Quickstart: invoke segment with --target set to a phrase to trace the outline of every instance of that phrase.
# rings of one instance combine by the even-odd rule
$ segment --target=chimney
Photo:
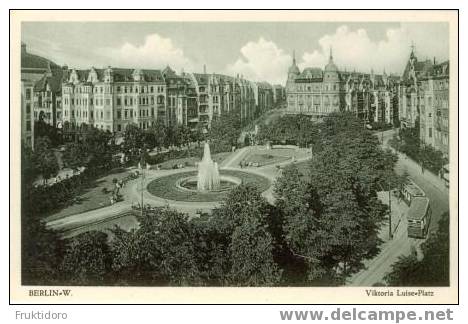
[[[436,59],[434,55],[433,60],[433,64],[436,65]]]
[[[206,74],[206,64],[204,64],[203,67],[203,74]]]

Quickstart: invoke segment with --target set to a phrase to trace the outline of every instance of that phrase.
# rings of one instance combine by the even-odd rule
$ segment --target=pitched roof
[[[208,83],[209,76],[208,74],[194,73],[193,74],[196,80],[199,85],[207,85]]]
[[[323,77],[323,72],[321,68],[312,68],[308,67],[310,68],[305,68],[303,71],[296,79],[319,79]]]
[[[46,89],[47,84],[48,84],[52,92],[61,92],[61,86],[63,81],[67,79],[68,73],[68,71],[61,68],[57,68],[50,71],[50,73],[45,72],[43,76],[40,80],[35,83],[34,87],[34,91],[45,91]]]

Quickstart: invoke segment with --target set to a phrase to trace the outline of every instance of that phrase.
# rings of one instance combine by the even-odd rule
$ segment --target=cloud
[[[260,37],[257,41],[251,41],[246,44],[240,49],[241,57],[237,59],[234,63],[228,64],[225,70],[226,73],[234,76],[238,74],[242,74],[247,79],[254,81],[267,81],[273,83],[279,83],[284,84],[287,77],[287,69],[291,63],[292,57],[286,53],[273,42]]]
[[[182,49],[177,47],[170,38],[163,37],[156,33],[146,36],[144,43],[141,45],[135,45],[128,42],[124,44],[119,48],[105,48],[100,50],[101,53],[106,54],[114,66],[119,66],[161,69],[168,65],[178,72],[182,69],[189,70],[194,66],[193,62],[187,57],[185,55]]]
[[[372,40],[365,29],[351,30],[348,26],[344,25],[337,28],[334,34],[328,34],[321,37],[318,41],[319,49],[304,53],[299,64],[300,68],[311,66],[323,67],[328,61],[330,46],[333,50],[334,61],[340,69],[354,69],[358,71],[369,72],[372,67],[376,72],[381,73],[384,69],[388,72],[401,74],[409,57],[411,43],[415,42],[417,59],[421,60],[435,56],[440,60],[448,58],[448,45],[447,34],[440,27],[428,24],[425,28],[411,24],[404,24],[399,28],[391,28],[387,29],[384,39],[376,41]]]

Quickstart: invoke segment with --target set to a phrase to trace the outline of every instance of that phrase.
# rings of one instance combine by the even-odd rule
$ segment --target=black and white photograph
[[[72,301],[73,297],[102,292],[99,288],[112,287],[118,301],[118,289],[191,288],[196,292],[208,288],[306,288],[316,301],[322,288],[334,288],[336,299],[346,298],[346,290],[357,292],[364,303],[382,302],[387,297],[401,302],[439,298],[453,302],[458,290],[458,124],[458,17],[456,11],[434,12],[438,19],[428,19],[430,12],[370,12],[360,21],[360,11],[304,13],[309,19],[296,19],[295,13],[278,11],[272,19],[256,19],[247,12],[226,11],[240,19],[223,19],[215,12],[158,13],[143,17],[129,11],[125,21],[120,13],[102,12],[103,19],[71,19],[73,11],[50,13],[41,18],[41,11],[18,19],[15,42],[10,43],[18,93],[11,101],[18,116],[10,122],[18,143],[14,149],[17,199],[11,206],[10,220],[18,234],[11,236],[15,285],[22,299],[43,296],[50,302],[56,298]]]

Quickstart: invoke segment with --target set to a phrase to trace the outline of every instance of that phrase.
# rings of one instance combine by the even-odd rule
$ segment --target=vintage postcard
[[[237,303],[316,304],[429,304],[458,303],[458,11],[28,11],[10,11],[10,168],[10,303],[55,304]]]

